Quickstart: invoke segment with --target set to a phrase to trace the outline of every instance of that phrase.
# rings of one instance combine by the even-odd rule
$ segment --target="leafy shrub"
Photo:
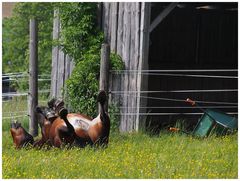
[[[97,10],[97,3],[83,2],[85,3],[76,2],[71,3],[59,3],[58,5],[60,14],[61,24],[61,37],[59,41],[60,45],[63,47],[63,51],[69,55],[77,62],[84,60],[84,54],[89,52],[90,50],[95,52],[95,51],[99,50],[101,43],[103,39],[102,33],[97,26],[96,22],[97,16],[96,14]]]
[[[95,54],[97,55],[90,53],[84,55],[84,61],[81,61],[77,63],[73,71],[71,76],[67,81],[67,89],[68,99],[67,101],[73,111],[77,112],[81,112],[88,115],[93,117],[97,115],[97,109],[96,100],[98,92],[98,85],[99,83],[97,77],[99,76],[100,58],[100,54]]]
[[[67,88],[68,100],[65,101],[70,105],[72,111],[84,113],[93,117],[97,115],[98,112],[96,100],[99,88],[100,53],[100,49],[95,55],[91,50],[84,55],[84,60],[77,63],[73,71],[71,77],[67,81]],[[124,64],[121,59],[117,56],[111,53],[110,65],[113,69],[118,70],[118,67],[122,68]],[[117,125],[118,123],[119,116],[111,114],[114,112],[109,111],[112,119]],[[113,105],[109,105],[109,110],[117,111],[118,107],[114,102]]]

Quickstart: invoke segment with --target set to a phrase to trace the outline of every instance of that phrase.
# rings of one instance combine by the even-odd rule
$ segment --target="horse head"
[[[18,148],[26,147],[29,144],[33,144],[34,140],[32,135],[31,135],[20,125],[22,124],[17,121],[13,121],[11,124],[11,126],[10,130],[13,140],[15,147]]]

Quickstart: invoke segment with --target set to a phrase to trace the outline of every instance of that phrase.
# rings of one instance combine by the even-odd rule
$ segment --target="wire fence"
[[[17,85],[23,84],[26,85],[28,84],[28,78],[29,76],[27,72],[20,72],[18,73],[13,73],[3,74],[2,77],[3,92],[2,93],[2,119],[5,120],[23,119],[28,117],[28,97],[29,93],[25,88],[25,91],[16,91],[13,85],[16,85],[16,81],[18,83]],[[51,76],[46,74],[44,75],[39,75],[38,78],[39,85],[41,82],[40,90],[38,90],[39,98],[40,98],[38,102],[41,104],[46,104],[47,101],[46,98],[49,95],[50,91]]]
[[[115,96],[123,96],[123,95],[127,97],[132,96],[143,99],[148,100],[146,101],[152,100],[159,101],[159,105],[152,106],[150,105],[136,107],[132,106],[120,106],[120,112],[112,113],[118,115],[128,115],[151,116],[176,115],[180,114],[191,115],[200,115],[204,113],[200,112],[196,112],[197,107],[170,105],[166,104],[165,106],[161,105],[166,102],[181,103],[185,102],[186,99],[182,99],[182,94],[190,93],[193,94],[203,93],[206,94],[214,94],[218,93],[237,94],[239,89],[235,88],[219,88],[217,89],[186,89],[164,90],[147,90],[143,91],[121,90],[110,90],[109,93]],[[186,79],[186,82],[190,78],[210,79],[214,79],[235,80],[239,77],[237,75],[238,69],[200,69],[196,70],[140,70],[142,71],[134,70],[127,70],[117,71],[111,70],[112,75],[123,75],[140,74],[149,76],[172,77],[180,77]],[[2,93],[3,111],[3,119],[12,119],[26,117],[28,116],[28,100],[27,98],[29,93],[26,91],[22,92],[14,91],[10,91],[10,89]],[[202,109],[222,109],[227,111],[230,110],[232,111],[227,113],[237,116],[238,114],[237,110],[238,106],[237,99],[236,102],[226,101],[219,101],[197,100],[196,103],[202,104]],[[26,82],[28,77],[29,76],[27,72],[21,72],[17,73],[13,73],[3,74],[2,77],[3,84],[6,83],[11,84],[15,82]],[[51,75],[43,74],[38,76],[38,82],[44,82],[48,84],[49,89],[39,90],[38,92],[40,96],[49,94],[50,90],[50,85]],[[40,98],[39,103],[44,104],[48,101],[46,100],[41,100]],[[135,112],[138,108],[141,112]],[[158,110],[158,112],[154,112],[154,110]],[[179,111],[181,110],[187,110],[185,111]]]
[[[177,70],[169,69],[171,70],[163,70],[111,70],[112,76],[117,76],[124,77],[134,75],[136,74],[150,77],[152,76],[157,77],[163,79],[170,77],[172,82],[168,82],[168,84],[175,83],[174,81],[179,81],[180,78],[186,82],[187,82],[191,79],[193,79],[201,84],[201,81],[217,80],[219,81],[223,80],[227,82],[232,81],[236,82],[230,84],[237,88],[223,87],[225,88],[212,88],[206,89],[206,87],[193,89],[166,89],[166,87],[160,90],[144,90],[139,91],[133,90],[110,90],[110,94],[113,96],[124,97],[134,97],[143,100],[147,100],[144,102],[148,102],[153,99],[155,102],[154,106],[148,104],[145,106],[139,106],[134,107],[124,106],[120,106],[120,113],[113,113],[117,115],[137,116],[135,115],[144,116],[154,116],[177,115],[183,114],[186,115],[199,115],[203,114],[198,107],[186,106],[181,106],[186,101],[188,94],[193,95],[198,95],[202,94],[207,95],[212,95],[210,100],[198,100],[194,102],[201,104],[201,108],[206,109],[220,109],[226,111],[226,113],[237,116],[238,114],[237,110],[238,106],[237,97],[236,101],[223,99],[224,101],[218,97],[213,94],[227,94],[230,98],[233,93],[236,98],[238,91],[237,87],[238,71],[237,69],[199,69]],[[136,112],[138,108],[141,112]],[[163,105],[166,103],[166,106]],[[212,98],[216,98],[215,100]],[[172,104],[171,106],[168,104]]]

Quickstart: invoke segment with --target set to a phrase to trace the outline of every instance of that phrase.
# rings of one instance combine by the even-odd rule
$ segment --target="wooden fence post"
[[[102,44],[101,50],[101,54],[100,71],[100,87],[99,85],[100,90],[104,90],[108,95],[109,81],[109,70],[110,54],[110,48],[109,44],[103,43],[105,44]],[[108,103],[106,103],[105,107],[105,111],[108,112]]]
[[[37,21],[34,19],[30,19],[30,26],[29,24],[30,36],[29,49],[30,53],[29,60],[29,93],[28,98],[29,122],[29,131],[31,134],[34,137],[38,135],[38,125],[37,116],[35,110],[35,109],[38,104],[38,43],[37,30],[38,32]]]

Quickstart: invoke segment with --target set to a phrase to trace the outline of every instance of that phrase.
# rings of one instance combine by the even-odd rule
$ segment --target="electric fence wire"
[[[122,95],[122,94],[126,95],[127,96],[133,96],[139,98],[150,99],[161,100],[168,101],[181,102],[185,102],[187,101],[183,99],[167,98],[160,97],[144,96],[139,95],[141,96],[139,96],[126,94],[125,92],[125,94],[123,93],[114,93],[117,94]],[[211,104],[232,105],[238,105],[238,103],[228,102],[222,102],[206,101],[194,101],[197,103]]]
[[[143,73],[152,72],[236,72],[239,70],[237,69],[166,69],[156,70],[150,69],[152,70],[110,70],[110,72],[145,72]]]

